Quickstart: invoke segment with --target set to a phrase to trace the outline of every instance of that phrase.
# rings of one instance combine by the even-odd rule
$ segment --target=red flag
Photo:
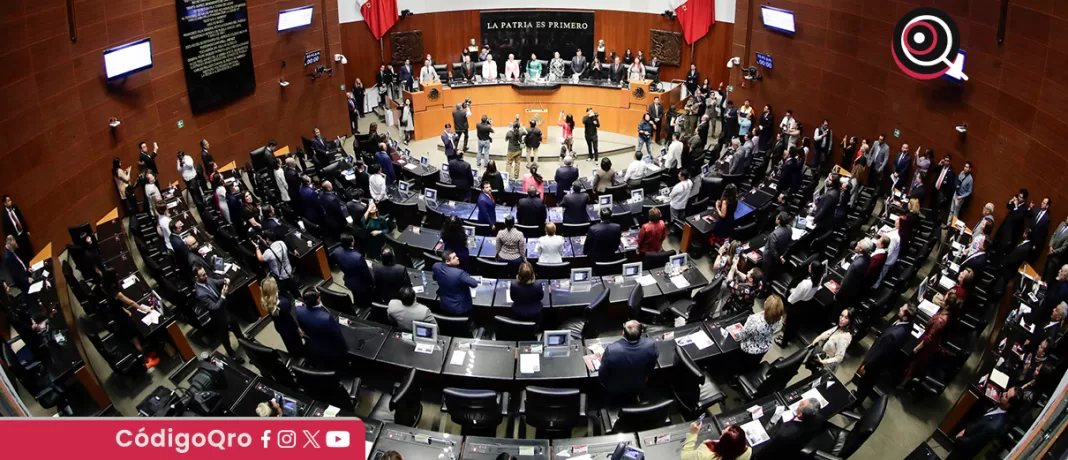
[[[714,0],[672,0],[671,4],[674,6],[674,11],[682,27],[685,40],[688,44],[692,44],[699,39],[705,36],[708,32],[710,27],[714,22]]]
[[[376,39],[380,39],[398,20],[398,12],[396,0],[358,0],[360,5],[360,9],[365,21]]]

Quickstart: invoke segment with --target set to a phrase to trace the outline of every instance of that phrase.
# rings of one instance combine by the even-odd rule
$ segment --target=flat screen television
[[[790,34],[794,34],[796,30],[794,12],[776,8],[765,5],[761,5],[761,9],[762,21],[766,28]]]
[[[115,80],[152,67],[153,62],[150,38],[145,38],[140,40],[104,50],[103,54],[105,63],[106,76],[107,80]]]
[[[313,13],[313,5],[279,11],[278,32],[293,30],[311,25]]]

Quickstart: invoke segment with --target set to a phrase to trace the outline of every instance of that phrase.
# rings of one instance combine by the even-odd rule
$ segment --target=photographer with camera
[[[484,157],[487,166],[490,160],[489,153],[492,141],[492,134],[495,132],[493,128],[492,121],[487,115],[483,115],[480,122],[476,126],[477,145],[476,164],[480,168]]]
[[[253,240],[256,246],[256,257],[259,262],[268,264],[268,270],[277,280],[281,291],[295,298],[300,296],[300,285],[293,277],[294,273],[289,258],[288,247],[282,239],[278,229],[273,230],[264,232],[264,235]],[[298,254],[294,249],[294,255]]]

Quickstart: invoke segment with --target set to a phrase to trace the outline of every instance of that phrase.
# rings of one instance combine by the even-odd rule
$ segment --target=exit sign
[[[340,85],[340,89],[343,93],[344,92],[346,88],[347,87],[343,84]]]
[[[899,138],[900,136],[900,130],[896,128],[895,128],[893,132],[893,134],[895,138]]]
[[[727,86],[727,92],[734,92],[734,87],[732,86]]]
[[[178,120],[177,123],[177,127],[180,129],[184,128],[184,120]]]

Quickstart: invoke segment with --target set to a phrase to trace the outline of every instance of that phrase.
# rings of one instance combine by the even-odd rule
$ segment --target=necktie
[[[1043,218],[1045,211],[1041,209],[1036,219],[1035,218],[1035,222],[1039,222]]]
[[[14,224],[17,234],[21,235],[23,233],[23,229],[21,223],[17,217],[13,209],[9,208],[8,210],[10,217]]]
[[[941,174],[940,174],[936,185],[936,189],[940,189],[940,188],[947,173],[947,168],[943,167]]]

